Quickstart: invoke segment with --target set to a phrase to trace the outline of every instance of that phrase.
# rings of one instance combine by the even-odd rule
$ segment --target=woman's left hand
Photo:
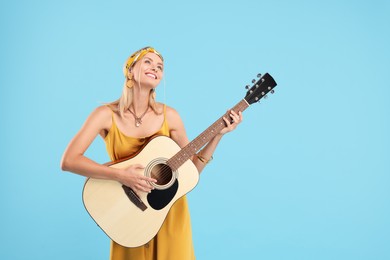
[[[236,128],[238,124],[242,122],[243,118],[242,113],[240,110],[237,115],[236,111],[230,110],[230,118],[234,121],[229,120],[225,117],[223,117],[224,122],[225,120],[226,126],[226,127],[222,129],[220,133],[218,133],[222,135],[224,134],[232,131]]]

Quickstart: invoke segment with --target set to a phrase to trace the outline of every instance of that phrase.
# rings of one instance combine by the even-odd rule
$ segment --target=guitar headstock
[[[269,92],[274,93],[274,88],[277,84],[273,78],[272,76],[267,73],[263,74],[265,75],[258,74],[259,79],[257,81],[255,80],[252,81],[253,85],[250,89],[248,84],[247,88],[248,90],[246,95],[244,99],[251,105],[252,104],[258,102],[269,93]]]

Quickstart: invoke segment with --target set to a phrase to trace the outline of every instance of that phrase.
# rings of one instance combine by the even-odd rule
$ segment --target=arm
[[[102,133],[111,127],[112,113],[108,107],[102,106],[93,111],[80,130],[74,137],[69,144],[64,153],[61,162],[61,170],[68,171],[88,177],[102,179],[116,180],[136,190],[134,191],[140,190],[150,192],[151,186],[145,181],[156,181],[154,180],[138,174],[134,174],[137,170],[142,169],[142,165],[133,165],[125,169],[117,169],[96,163],[96,162],[83,155],[97,135]]]
[[[200,174],[206,165],[211,159],[213,154],[223,135],[235,129],[242,120],[242,113],[237,114],[232,110],[230,114],[234,122],[232,124],[227,118],[223,118],[227,126],[220,131],[213,139],[211,139],[197,155],[193,156],[192,160],[197,168]],[[189,141],[185,131],[184,125],[178,113],[174,109],[167,107],[167,115],[168,123],[170,127],[170,131],[171,137],[174,141],[178,143],[181,148],[187,145]]]

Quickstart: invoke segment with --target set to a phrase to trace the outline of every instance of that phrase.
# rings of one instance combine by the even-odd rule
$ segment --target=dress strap
[[[110,106],[111,105],[105,105],[110,109],[112,116],[112,123],[116,122],[115,121],[114,116],[115,113]]]

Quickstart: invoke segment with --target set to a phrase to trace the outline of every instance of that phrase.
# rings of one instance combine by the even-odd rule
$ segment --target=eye
[[[145,63],[151,64],[150,63],[152,62],[150,60],[146,59],[145,58]]]
[[[157,66],[157,68],[161,71],[163,71],[163,67],[161,66]]]

